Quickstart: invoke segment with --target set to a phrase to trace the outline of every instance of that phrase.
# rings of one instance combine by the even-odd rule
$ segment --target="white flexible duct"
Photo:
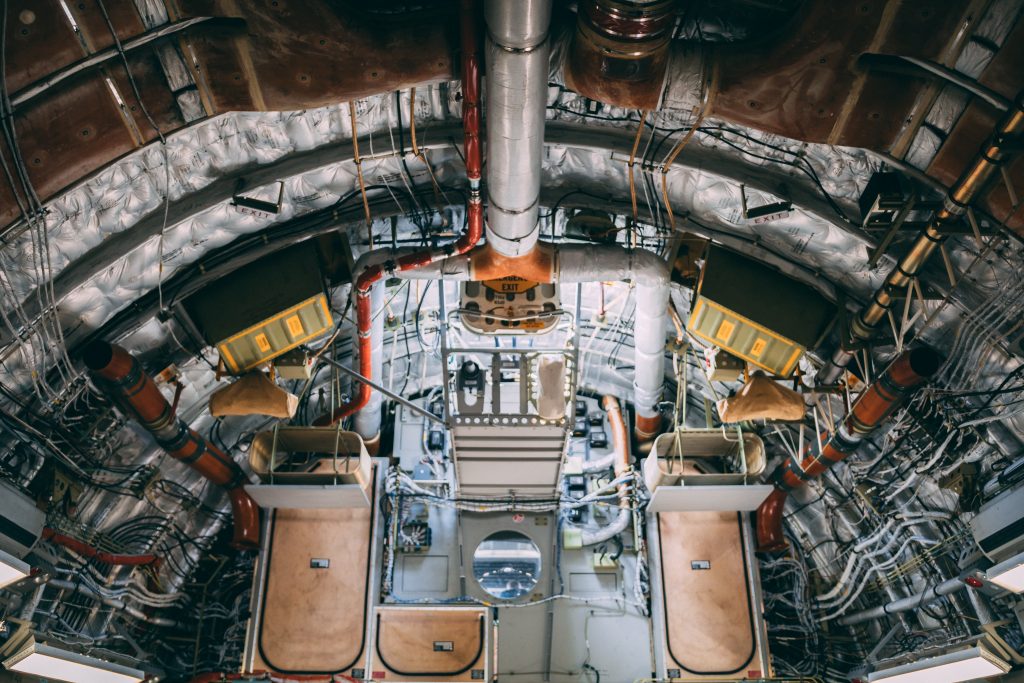
[[[372,353],[371,360],[372,366],[370,379],[380,384],[383,376],[384,314],[383,308],[384,298],[384,286],[382,282],[378,282],[370,289],[372,317],[371,333]],[[380,433],[382,416],[381,411],[383,396],[378,391],[373,391],[367,404],[354,417],[354,429],[367,443],[374,444]]]
[[[519,256],[529,253],[537,242],[539,231],[538,215],[550,53],[548,35],[551,13],[551,0],[489,0],[484,4],[488,36],[485,52],[486,66],[486,114],[488,199],[486,236],[489,247],[505,256]]]
[[[629,472],[628,451],[628,435],[620,405],[614,397],[606,396],[601,399],[609,420],[616,478],[620,478]],[[579,535],[579,542],[583,547],[604,542],[616,536],[628,528],[632,515],[629,498],[629,483],[623,483],[618,486],[618,511],[615,517],[609,524],[597,529],[583,529]]]

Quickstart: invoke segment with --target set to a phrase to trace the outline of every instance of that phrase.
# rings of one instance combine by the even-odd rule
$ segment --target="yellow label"
[[[535,287],[540,283],[513,276],[509,276],[504,278],[484,281],[483,285],[493,291],[508,294],[517,294],[525,292]]]
[[[264,333],[260,333],[255,336],[255,341],[260,351],[265,353],[271,351],[271,345],[267,337]]]
[[[304,331],[301,321],[298,315],[293,315],[286,320],[286,324],[290,334],[294,337],[298,337],[303,335]]]
[[[734,331],[735,327],[734,323],[724,319],[720,324],[715,335],[717,339],[726,342],[730,339]]]
[[[762,338],[757,338],[753,344],[750,350],[750,354],[755,357],[760,357],[765,349],[767,345],[767,341]]]

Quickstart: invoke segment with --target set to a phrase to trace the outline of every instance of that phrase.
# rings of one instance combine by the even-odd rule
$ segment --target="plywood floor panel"
[[[269,669],[286,673],[332,673],[345,671],[359,663],[365,644],[366,592],[373,508],[360,509],[280,509],[275,512],[259,643],[259,656]],[[330,563],[327,569],[311,568],[311,559],[326,559]]]
[[[745,671],[754,656],[755,645],[739,515],[734,512],[663,512],[658,515],[669,663],[669,668],[682,668],[689,675],[726,675]],[[709,561],[711,569],[693,569],[691,562]]]
[[[408,609],[382,609],[377,612],[376,656],[374,670],[385,669],[396,676],[387,676],[388,681],[403,680],[409,675],[414,680],[439,676],[448,681],[472,680],[472,669],[484,669],[485,615],[479,610],[406,608]],[[434,642],[452,642],[452,652],[434,651]]]

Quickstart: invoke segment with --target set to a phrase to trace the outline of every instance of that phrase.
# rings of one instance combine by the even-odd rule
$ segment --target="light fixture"
[[[1013,593],[1024,593],[1024,552],[993,566],[985,572],[985,579]]]
[[[920,660],[871,673],[868,678],[869,683],[957,683],[1007,673],[1011,666],[980,645],[973,647],[924,658]]]
[[[30,640],[27,644],[2,663],[6,669],[43,678],[72,683],[138,683],[144,680],[146,674],[142,671]]]
[[[2,550],[0,550],[0,587],[6,586],[26,578],[30,575],[31,567],[26,563]]]

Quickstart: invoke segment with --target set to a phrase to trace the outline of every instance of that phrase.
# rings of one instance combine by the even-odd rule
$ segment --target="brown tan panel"
[[[66,0],[70,10],[92,50],[99,51],[114,44],[113,36],[100,8],[97,0]],[[143,33],[145,29],[133,0],[103,0],[103,4],[121,42]]]
[[[135,148],[134,140],[126,127],[120,111],[104,80],[96,76],[77,79],[48,94],[34,100],[18,111],[15,120],[21,152],[37,192],[44,200]]]
[[[165,134],[186,125],[173,94],[168,85],[161,65],[155,53],[145,49],[130,56],[129,62],[134,80],[145,108],[161,131]],[[119,60],[108,65],[107,71],[114,81],[120,95],[125,102],[138,130],[146,142],[156,139],[158,134],[147,119],[134,94],[122,63]]]
[[[452,46],[456,41],[455,3],[442,4],[443,11],[415,12],[410,20],[387,21],[364,15],[348,3],[302,0],[255,0],[244,3],[248,32],[247,58],[243,58],[234,44],[210,34],[191,39],[208,78],[217,110],[253,108],[254,102],[248,82],[251,76],[257,80],[259,92],[268,110],[289,110],[327,105],[452,76]],[[196,15],[210,12],[214,5],[208,0],[187,0],[180,3],[186,13]],[[232,13],[218,10],[219,15]]]
[[[0,226],[7,226],[14,222],[20,215],[20,211],[12,189],[11,185],[3,171],[0,171]],[[3,143],[0,143],[0,157],[14,173],[13,161],[7,148]],[[19,189],[18,197],[22,196]]]
[[[884,150],[892,144],[904,124],[905,113],[910,110],[924,81],[891,74],[867,73],[863,89],[851,91],[849,97],[856,97],[844,127],[835,137],[836,144]],[[932,0],[905,0],[893,8],[892,18],[885,30],[885,35],[874,50],[879,53],[912,56],[933,60],[937,59],[950,39],[960,19],[960,12],[952,4],[948,7],[938,5]]]
[[[274,517],[263,609],[258,640],[260,666],[283,673],[340,673],[359,665],[365,644],[365,609],[373,509],[295,510],[277,510]],[[327,569],[310,567],[313,559],[330,560]]]
[[[743,549],[739,515],[734,512],[673,512],[658,514],[669,668],[672,661],[685,672],[683,678],[694,675],[745,675],[750,667],[759,668],[754,662],[755,642]],[[691,562],[708,561],[711,569],[692,569]]]
[[[1021,67],[1024,62],[1024,15],[1017,22],[1000,49],[995,55],[979,79],[982,84],[998,92],[1008,99],[1014,99],[1024,86],[1024,71]]]
[[[720,84],[714,107],[717,116],[766,131],[812,142],[824,142],[831,131],[856,75],[851,67],[858,54],[871,42],[885,6],[884,0],[864,0],[856,2],[805,2],[790,24],[769,42],[753,43],[745,48],[727,46],[720,51]]]
[[[56,71],[83,58],[84,52],[57,0],[9,0],[8,5],[6,42],[6,80],[8,92],[12,94]]]
[[[384,670],[392,675],[386,677],[387,681],[410,680],[425,677],[441,677],[447,681],[472,680],[472,669],[484,669],[485,618],[480,610],[407,608],[409,609],[379,609],[377,613],[377,633],[373,672]],[[435,651],[434,642],[451,642],[453,651]]]

